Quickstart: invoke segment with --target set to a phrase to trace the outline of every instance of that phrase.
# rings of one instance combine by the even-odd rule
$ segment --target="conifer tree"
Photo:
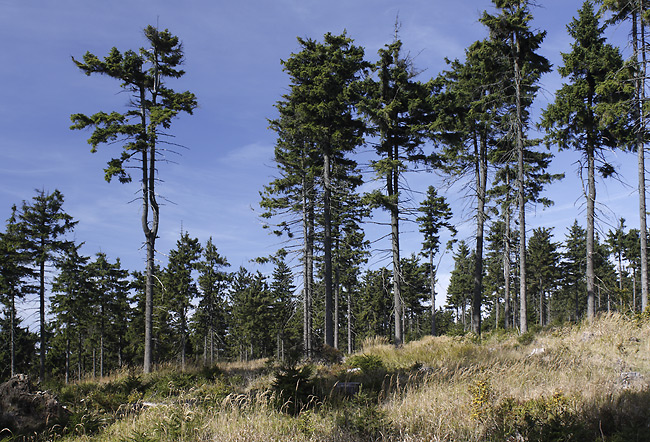
[[[145,373],[151,372],[152,354],[153,299],[155,241],[158,235],[159,217],[159,206],[155,188],[158,165],[164,158],[164,150],[161,145],[174,145],[165,140],[165,131],[171,127],[172,120],[182,112],[191,114],[197,105],[195,95],[189,91],[178,93],[166,86],[165,80],[183,77],[185,72],[179,68],[183,61],[183,49],[179,39],[167,30],[161,31],[150,25],[143,30],[149,46],[136,52],[131,50],[121,53],[116,47],[102,60],[88,51],[83,57],[83,61],[73,60],[78,68],[87,75],[98,74],[105,75],[120,81],[122,89],[131,94],[130,109],[125,112],[99,112],[93,115],[73,114],[71,129],[93,128],[93,132],[88,142],[92,147],[90,152],[96,152],[98,144],[122,143],[123,150],[119,156],[110,160],[104,171],[107,182],[116,176],[121,183],[132,181],[126,167],[131,162],[139,162],[138,168],[141,175],[142,207],[141,222],[146,241],[147,255],[146,261],[144,369]]]
[[[429,275],[430,294],[432,319],[431,320],[431,336],[437,335],[435,316],[436,311],[435,296],[435,287],[436,281],[437,265],[434,266],[434,257],[438,253],[440,245],[440,233],[443,228],[448,230],[452,235],[456,235],[456,229],[450,222],[452,215],[451,209],[447,203],[444,197],[438,195],[435,187],[429,186],[425,200],[421,203],[419,211],[423,214],[415,220],[420,224],[420,231],[423,235],[422,252],[429,261],[428,265]]]
[[[471,299],[474,285],[473,277],[474,259],[473,253],[464,241],[460,241],[456,252],[453,256],[454,260],[454,270],[452,270],[449,284],[447,290],[447,306],[456,310],[456,318],[461,320],[464,331],[466,328],[466,309],[468,304]],[[459,316],[459,308],[461,315]]]
[[[194,318],[197,327],[204,338],[204,364],[206,364],[209,356],[210,365],[215,362],[215,341],[216,339],[217,359],[219,358],[219,348],[225,351],[226,317],[226,292],[229,281],[229,276],[223,269],[230,266],[226,258],[219,254],[211,236],[203,249],[203,259],[196,264],[199,274],[197,279],[200,299]]]
[[[528,244],[528,268],[529,274],[528,278],[530,290],[531,298],[536,294],[537,296],[537,321],[541,327],[550,322],[549,298],[555,291],[560,276],[558,270],[560,259],[560,254],[557,249],[558,245],[552,241],[552,228],[535,228]]]
[[[8,327],[2,327],[3,332],[8,330],[9,335],[5,341],[9,349],[9,376],[13,376],[16,372],[16,339],[19,332],[16,304],[16,299],[23,299],[25,295],[34,291],[34,287],[27,283],[27,279],[33,276],[33,270],[29,266],[29,256],[22,247],[22,238],[18,229],[17,210],[15,204],[12,208],[12,216],[8,219],[5,232],[0,234],[0,291],[0,302],[5,306],[5,320],[8,319]]]
[[[381,207],[390,213],[392,263],[393,269],[394,327],[394,344],[399,347],[404,342],[402,318],[403,312],[403,302],[401,287],[403,278],[400,265],[399,219],[404,210],[405,195],[402,189],[404,174],[409,168],[409,163],[425,162],[426,156],[423,151],[423,145],[428,135],[426,130],[430,117],[430,97],[431,86],[414,80],[417,74],[410,59],[402,53],[402,42],[398,39],[379,50],[380,59],[374,67],[378,79],[368,78],[365,84],[366,95],[361,107],[371,124],[371,132],[380,138],[375,147],[379,159],[371,162],[378,179],[384,183],[381,189],[371,192],[367,197],[372,207]]]
[[[647,29],[649,22],[650,3],[646,0],[602,0],[603,6],[615,13],[609,22],[616,23],[627,20],[631,25],[630,37],[633,51],[632,60],[634,89],[631,115],[634,128],[634,148],[637,154],[638,171],[639,212],[640,218],[639,231],[647,231],[645,146],[648,140],[646,94],[647,70],[648,52]],[[649,287],[647,244],[647,237],[642,235],[639,239],[640,269],[641,279],[641,306],[644,311],[648,306]]]
[[[163,282],[166,304],[173,316],[173,330],[179,340],[178,344],[181,367],[185,370],[188,336],[188,316],[193,300],[198,294],[198,290],[192,274],[196,268],[201,255],[202,249],[198,239],[190,237],[188,232],[182,232],[176,244],[176,248],[170,251],[168,264],[164,271]]]
[[[603,153],[605,149],[619,147],[624,141],[627,119],[616,104],[628,101],[625,92],[617,88],[618,81],[614,81],[613,75],[622,71],[623,61],[618,49],[606,43],[603,34],[603,28],[599,25],[597,16],[590,1],[586,1],[576,18],[566,27],[574,40],[571,53],[562,53],[564,65],[559,68],[560,75],[572,81],[562,86],[556,94],[555,102],[549,105],[544,112],[541,124],[548,132],[548,143],[556,143],[559,149],[571,148],[581,152],[586,163],[587,177],[587,186],[585,193],[587,204],[586,280],[587,288],[587,319],[593,320],[595,313],[595,283],[594,254],[596,185],[595,181],[596,161],[601,160],[598,170],[604,178],[614,173],[613,167],[604,160]]]
[[[472,185],[466,186],[476,200],[476,254],[475,267],[472,272],[474,286],[472,296],[472,331],[480,335],[481,322],[484,227],[487,216],[486,210],[488,183],[488,169],[491,152],[497,148],[502,130],[499,125],[505,102],[503,93],[508,83],[508,77],[505,66],[498,54],[498,48],[490,40],[474,42],[466,51],[466,60],[463,64],[457,60],[450,62],[450,70],[442,74],[437,81],[442,89],[435,99],[439,111],[434,126],[438,137],[445,145],[442,155],[444,162],[442,168],[452,180],[457,180],[459,176],[468,176]]]
[[[364,124],[354,113],[356,98],[351,85],[356,82],[361,70],[367,64],[363,61],[364,49],[353,45],[353,41],[345,35],[337,36],[327,33],[322,43],[314,40],[297,38],[302,50],[283,62],[285,71],[291,76],[290,92],[285,98],[291,104],[287,107],[293,119],[291,138],[310,147],[302,158],[316,158],[322,186],[322,216],[325,307],[325,345],[334,346],[333,314],[332,229],[332,213],[333,173],[335,166],[345,163],[345,155],[353,150],[362,143]],[[312,224],[308,222],[305,238],[313,238],[313,233],[310,229]],[[305,179],[315,177],[314,173],[305,175]],[[307,211],[304,215],[308,218],[312,215]],[[307,208],[307,202],[303,200],[303,206]]]
[[[530,27],[531,16],[528,0],[493,0],[499,14],[495,15],[484,12],[480,21],[489,28],[491,41],[498,46],[500,55],[506,59],[512,75],[505,91],[509,109],[505,119],[508,127],[512,128],[509,132],[517,159],[517,193],[519,220],[520,328],[522,333],[527,331],[526,256],[526,225],[525,218],[526,196],[525,158],[526,137],[529,120],[529,109],[539,87],[538,83],[541,76],[550,70],[550,64],[547,59],[537,53],[547,32],[534,32]]]
[[[71,216],[64,212],[62,206],[65,199],[59,189],[47,195],[44,190],[39,190],[31,203],[23,201],[21,209],[18,213],[18,231],[23,238],[22,247],[29,255],[37,271],[39,303],[40,347],[39,351],[40,357],[39,379],[45,379],[45,361],[47,349],[45,313],[46,267],[57,259],[64,251],[73,246],[72,242],[63,239],[64,235],[73,229],[77,223]]]

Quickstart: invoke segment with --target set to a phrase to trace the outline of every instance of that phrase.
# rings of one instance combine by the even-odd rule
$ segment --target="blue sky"
[[[299,50],[296,36],[319,39],[327,32],[346,33],[365,49],[368,60],[375,61],[377,50],[392,40],[396,18],[401,24],[400,36],[426,81],[444,69],[444,57],[462,59],[464,48],[487,34],[477,17],[492,4],[486,0],[427,1],[345,0],[207,1],[97,0],[0,0],[0,38],[4,62],[0,66],[0,217],[7,220],[12,205],[33,198],[36,189],[59,190],[65,195],[65,210],[79,221],[73,238],[85,242],[82,252],[90,256],[102,250],[112,261],[119,256],[126,269],[143,269],[145,259],[138,201],[138,184],[105,183],[102,171],[108,158],[118,155],[119,146],[100,146],[98,153],[91,155],[87,132],[69,130],[71,114],[125,109],[128,98],[110,78],[84,76],[71,61],[71,56],[80,58],[87,50],[102,57],[114,46],[123,51],[144,46],[143,28],[150,24],[168,29],[183,40],[186,58],[186,77],[168,84],[176,90],[191,90],[200,102],[194,116],[181,116],[171,127],[177,142],[185,146],[173,164],[161,164],[158,192],[169,201],[161,208],[161,223],[157,248],[163,265],[182,228],[205,243],[209,236],[234,267],[254,267],[248,260],[274,253],[282,244],[260,227],[258,191],[273,178],[274,133],[267,129],[267,119],[275,117],[274,103],[286,92],[289,81],[279,62]],[[554,160],[553,169],[566,171],[567,179],[549,188],[547,195],[557,203],[550,210],[532,209],[528,216],[529,228],[554,226],[559,240],[574,219],[586,224],[574,154],[562,153]],[[612,157],[627,185],[614,181],[598,184],[599,200],[606,202],[600,229],[606,231],[618,217],[626,217],[628,227],[637,227],[636,160],[633,154],[614,153]],[[565,27],[581,5],[580,1],[550,0],[533,10],[535,27],[549,32],[541,51],[557,67],[561,62],[559,51],[568,51],[571,42]],[[447,190],[446,197],[452,202],[461,238],[471,237],[473,229],[461,183]],[[556,73],[545,75],[536,108],[544,108],[561,82]],[[405,223],[402,248],[404,256],[419,250],[420,239],[416,227]],[[434,175],[420,174],[410,177],[411,187],[420,192],[441,181]],[[389,265],[383,241],[375,243],[371,266]],[[447,258],[441,268],[441,290],[445,285],[453,263]],[[616,41],[625,43],[626,25],[608,31]],[[369,227],[368,238],[373,241],[386,234],[380,227]],[[376,212],[373,221],[386,222],[387,214]]]

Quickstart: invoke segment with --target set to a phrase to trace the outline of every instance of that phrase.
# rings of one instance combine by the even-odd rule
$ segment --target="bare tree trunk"
[[[39,298],[40,342],[40,354],[39,379],[41,382],[45,380],[45,356],[46,352],[45,331],[45,262],[42,258],[39,263]],[[41,240],[41,250],[45,250],[44,240]]]
[[[340,271],[339,264],[337,261],[335,271],[334,294],[334,330],[333,343],[334,348],[339,349],[339,309],[340,287]],[[337,237],[337,251],[339,246],[338,243],[338,234]]]
[[[435,315],[436,311],[435,296],[435,289],[436,271],[434,267],[433,258],[433,251],[430,251],[429,255],[430,271],[430,283],[431,305],[431,335],[436,337],[437,333],[436,320]]]
[[[352,323],[352,290],[348,286],[348,292],[347,315],[347,352],[351,354],[353,350]]]
[[[503,261],[504,283],[504,325],[506,329],[510,328],[513,324],[512,320],[511,305],[511,300],[510,275],[511,271],[510,267],[511,263],[510,256],[510,241],[511,229],[510,223],[511,219],[510,214],[509,193],[510,179],[508,170],[506,170],[506,185],[508,194],[505,206],[505,223],[504,246]]]
[[[641,279],[641,297],[642,311],[646,310],[648,299],[648,277],[647,254],[647,223],[645,179],[645,148],[644,144],[645,128],[645,112],[644,108],[645,98],[645,81],[647,73],[646,62],[645,31],[645,26],[643,15],[645,7],[644,0],[639,0],[640,9],[637,13],[633,13],[633,30],[632,34],[633,40],[633,47],[636,59],[641,65],[641,78],[637,75],[635,82],[637,101],[634,108],[638,118],[638,128],[636,134],[636,144],[638,159],[638,189],[639,193],[640,239]],[[640,38],[641,49],[639,52],[639,36]],[[639,23],[637,26],[637,19]]]
[[[324,196],[323,213],[323,225],[324,231],[323,244],[324,254],[323,258],[324,264],[324,276],[323,280],[325,295],[325,314],[324,322],[325,344],[331,347],[334,347],[333,320],[333,304],[332,281],[332,238],[331,215],[331,181],[330,172],[331,170],[329,147],[326,147],[324,154],[323,177]]]
[[[10,369],[11,377],[15,376],[15,296],[12,291],[11,295],[10,318]]]
[[[478,141],[475,132],[474,139],[474,146],[476,159],[476,165],[477,207],[476,244],[474,273],[473,277],[474,281],[472,303],[472,332],[478,335],[481,335],[481,316],[482,296],[483,256],[484,229],[485,215],[484,211],[487,180],[487,148],[486,141],[482,135]]]
[[[520,302],[520,332],[523,333],[527,332],[527,295],[526,272],[526,242],[525,201],[525,188],[524,183],[525,179],[524,164],[524,143],[521,95],[522,91],[521,82],[521,74],[519,65],[520,49],[519,42],[515,34],[514,39],[515,46],[514,63],[514,70],[516,110],[516,143],[518,163],[517,179],[518,185],[519,225],[520,230],[519,235],[520,239],[519,246],[519,268],[520,288],[519,292]]]
[[[586,269],[587,291],[587,320],[593,321],[595,314],[595,295],[594,291],[595,287],[594,260],[594,233],[595,203],[596,193],[594,172],[595,174],[593,147],[588,146],[587,160],[588,166],[587,212],[587,218]]]

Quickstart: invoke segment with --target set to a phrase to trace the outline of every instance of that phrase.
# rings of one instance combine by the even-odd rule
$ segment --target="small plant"
[[[381,358],[375,355],[368,354],[352,355],[347,360],[347,365],[351,368],[359,368],[365,374],[375,374],[379,372],[385,372],[385,367]]]
[[[275,374],[275,379],[272,384],[272,389],[275,394],[275,399],[276,405],[280,410],[292,415],[297,415],[310,408],[316,403],[315,386],[312,379],[313,369],[312,365],[306,365],[300,368],[293,366],[288,366],[278,369]]]

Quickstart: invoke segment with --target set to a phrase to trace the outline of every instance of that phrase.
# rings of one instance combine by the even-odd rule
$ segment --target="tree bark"
[[[332,281],[332,251],[331,208],[331,186],[330,167],[331,169],[329,148],[326,148],[324,154],[323,176],[324,196],[323,219],[324,237],[323,241],[324,255],[324,280],[323,280],[325,292],[325,321],[324,325],[325,339],[325,344],[331,347],[334,347],[333,320],[333,304]]]
[[[487,148],[486,141],[482,135],[478,141],[475,133],[474,140],[476,163],[477,209],[476,242],[475,261],[473,280],[474,280],[472,303],[472,332],[480,336],[481,332],[482,281],[483,271],[483,251],[485,215],[484,211],[487,180]]]
[[[514,39],[515,46],[514,65],[516,112],[516,143],[518,163],[517,182],[518,180],[518,194],[520,239],[519,248],[519,268],[520,288],[519,292],[520,302],[520,332],[523,333],[527,332],[527,295],[526,272],[526,234],[525,211],[525,189],[524,182],[525,178],[524,165],[524,152],[523,125],[521,103],[521,74],[519,66],[520,48],[519,42],[515,34]]]

